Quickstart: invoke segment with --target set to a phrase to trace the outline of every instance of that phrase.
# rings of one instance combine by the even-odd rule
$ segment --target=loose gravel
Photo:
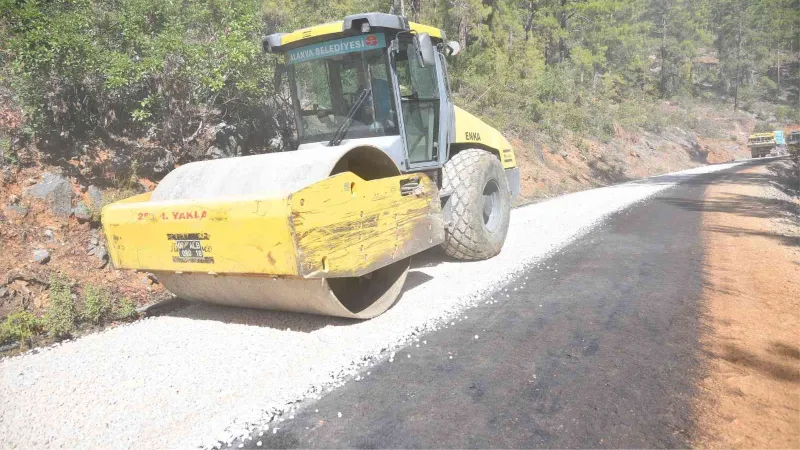
[[[415,258],[402,298],[390,311],[374,319],[360,322],[334,318],[193,304],[164,316],[150,318],[0,362],[0,445],[4,448],[127,448],[131,449],[215,447],[246,435],[251,428],[269,429],[263,426],[292,408],[298,402],[315,398],[362,373],[379,359],[394,359],[394,352],[402,349],[411,358],[413,346],[425,332],[452,324],[466,309],[491,296],[493,302],[503,301],[502,287],[529,264],[540,261],[600,223],[608,215],[632,205],[693,176],[734,167],[735,163],[693,169],[645,180],[571,194],[514,210],[507,240],[502,253],[491,260],[467,263],[445,261],[440,252],[428,252]]]

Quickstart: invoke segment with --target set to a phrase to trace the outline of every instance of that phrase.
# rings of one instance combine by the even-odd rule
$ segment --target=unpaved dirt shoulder
[[[787,160],[747,169],[731,175],[727,182],[710,186],[702,203],[696,206],[703,211],[703,239],[705,248],[702,343],[708,372],[700,384],[695,402],[697,428],[693,445],[704,448],[800,448],[800,245],[800,228],[797,221],[798,199],[788,196],[778,188],[784,180],[775,173],[789,165]]]

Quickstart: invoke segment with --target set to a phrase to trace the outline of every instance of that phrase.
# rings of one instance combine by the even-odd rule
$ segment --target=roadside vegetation
[[[260,52],[259,40],[265,33],[295,29],[365,11],[400,12],[401,1],[340,0],[321,6],[310,0],[221,2],[214,0],[157,1],[56,0],[51,2],[4,0],[0,1],[0,90],[7,117],[1,121],[7,162],[19,160],[16,151],[32,142],[49,161],[76,159],[84,177],[103,177],[131,168],[137,160],[139,174],[162,176],[171,164],[205,157],[213,146],[224,155],[286,150],[294,147],[293,125],[280,58]],[[418,0],[403,2],[408,18],[441,27],[465,49],[451,62],[452,88],[459,103],[511,134],[538,128],[557,140],[568,132],[603,137],[612,135],[614,122],[654,130],[664,125],[652,103],[657,100],[709,101],[753,112],[767,122],[800,122],[800,94],[797,87],[800,14],[799,0],[625,0],[454,1]],[[126,155],[110,161],[95,153],[102,148],[125,148]]]
[[[129,321],[137,318],[138,314],[132,301],[126,298],[114,298],[106,290],[90,285],[82,286],[80,300],[73,283],[55,274],[50,280],[49,303],[43,314],[39,315],[24,310],[15,312],[9,315],[0,324],[0,347],[19,343],[23,349],[31,347],[36,343],[45,343],[72,337],[82,332],[108,323]]]

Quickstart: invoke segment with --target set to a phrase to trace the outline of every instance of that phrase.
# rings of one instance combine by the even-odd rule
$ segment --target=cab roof
[[[428,33],[432,39],[440,41],[445,40],[445,33],[441,29],[408,21],[406,17],[382,13],[365,13],[347,16],[343,20],[326,23],[293,31],[289,33],[275,33],[264,37],[262,45],[265,52],[279,53],[302,46],[348,36],[360,34],[362,24],[366,22],[371,27],[395,32],[404,31],[414,31],[420,33]]]

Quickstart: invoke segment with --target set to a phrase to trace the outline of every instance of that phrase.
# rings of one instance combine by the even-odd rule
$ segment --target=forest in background
[[[537,129],[556,141],[567,132],[601,139],[612,135],[615,125],[657,131],[666,120],[652,104],[662,98],[683,102],[712,102],[753,113],[766,124],[800,120],[800,0],[334,0],[56,0],[44,1],[0,0],[0,142],[4,163],[18,163],[23,149],[36,148],[39,162],[61,165],[74,160],[86,179],[104,178],[125,169],[158,179],[175,164],[197,159],[291,149],[295,144],[294,125],[279,56],[260,53],[260,38],[268,33],[291,30],[367,11],[403,13],[411,20],[440,27],[464,48],[461,54],[449,60],[455,101],[513,137]],[[121,150],[104,166],[104,149]]]

